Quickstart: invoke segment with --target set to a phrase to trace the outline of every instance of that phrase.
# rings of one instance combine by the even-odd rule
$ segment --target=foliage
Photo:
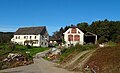
[[[120,42],[119,40],[120,39],[116,37],[120,34],[120,28],[119,30],[120,26],[120,21],[109,21],[106,19],[103,21],[99,21],[93,22],[90,26],[91,30],[90,31],[98,35],[99,37],[98,41],[99,43],[111,41],[116,42]],[[116,41],[117,40],[119,41]]]
[[[117,43],[115,43],[111,41],[110,41],[106,43],[108,46],[117,46]]]
[[[48,50],[48,48],[38,47],[33,47],[28,49],[26,46],[18,45],[16,45],[17,50],[18,50],[25,53],[28,52],[30,52],[30,56],[34,56],[36,53],[41,52],[47,50]]]
[[[100,20],[93,22],[91,23],[93,24],[88,24],[87,22],[79,23],[75,25],[74,26],[76,26],[82,30],[91,32],[95,34],[97,34],[98,38],[98,43],[102,43],[110,41],[115,42],[120,42],[120,21],[109,21],[106,19],[102,21]],[[62,26],[59,31],[54,32],[53,36],[57,37],[57,40],[59,38],[63,39],[63,32],[65,32],[68,28],[73,26],[74,25],[69,25],[71,26],[67,26],[63,28]]]
[[[83,45],[77,44],[74,46],[72,46],[64,49],[60,52],[62,53],[60,61],[61,61],[65,58],[69,56],[70,54],[75,53],[79,53],[86,50],[95,49],[96,47],[96,45],[91,44],[90,46],[89,44]]]
[[[12,32],[0,32],[0,44],[7,43],[9,43],[11,39],[12,38],[14,33]]]
[[[36,53],[41,52],[49,49],[47,48],[37,47],[33,47],[29,49],[25,46],[19,45],[14,45],[14,50],[13,48],[12,50],[13,47],[12,47],[8,45],[13,45],[11,44],[4,44],[0,45],[0,61],[1,59],[2,58],[8,54],[8,53],[12,52],[17,53],[21,53],[23,55],[29,57],[27,58],[32,58]],[[31,53],[26,53],[26,52],[30,52]]]

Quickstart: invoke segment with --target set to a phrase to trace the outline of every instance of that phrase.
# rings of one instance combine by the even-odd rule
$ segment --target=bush
[[[96,45],[92,44],[88,44],[84,45],[77,44],[73,47],[75,48],[81,52],[82,51],[88,50],[96,48]]]
[[[28,49],[29,49],[33,48],[31,46],[27,44],[28,45],[26,45]]]
[[[0,63],[0,71],[2,68],[3,62],[1,60]]]
[[[62,55],[61,56],[60,61],[64,60],[64,58],[69,56],[70,54],[75,53],[79,53],[86,50],[95,49],[96,47],[96,45],[92,44],[88,45],[90,44],[82,45],[81,45],[78,43],[74,46],[73,46],[66,48],[62,50],[61,51]]]
[[[111,41],[110,41],[106,43],[108,44],[106,45],[111,46],[117,46],[117,44]]]

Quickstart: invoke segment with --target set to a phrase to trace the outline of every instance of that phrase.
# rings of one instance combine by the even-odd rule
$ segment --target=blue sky
[[[100,20],[105,20],[103,19],[113,20],[117,21],[120,20],[120,0],[0,0],[0,31],[7,32],[14,32],[20,27],[38,26],[46,26],[48,31],[50,35],[57,30],[61,29],[60,28],[60,27],[64,27],[67,25],[75,24],[83,22],[88,22],[90,25],[93,21]]]

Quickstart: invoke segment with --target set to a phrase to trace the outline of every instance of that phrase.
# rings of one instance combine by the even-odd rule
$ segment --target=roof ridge
[[[32,28],[43,27],[47,27],[45,26],[29,26],[27,27],[19,27],[22,28]]]
[[[44,34],[46,30],[46,26],[38,26],[36,27],[26,27],[18,28],[18,29],[15,33],[15,35],[23,35],[36,34]]]

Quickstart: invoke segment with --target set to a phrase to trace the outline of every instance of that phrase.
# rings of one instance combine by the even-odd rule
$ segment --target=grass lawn
[[[44,50],[48,50],[48,48],[39,47],[41,48],[34,48],[25,50],[30,52],[30,56],[34,56],[36,53],[46,51]]]
[[[22,46],[18,45],[16,47],[17,50],[25,53],[28,52],[30,53],[30,56],[33,56],[39,52],[42,52],[49,49],[50,48],[37,47],[31,47],[29,50],[26,46]]]
[[[32,47],[29,49],[25,46],[17,45],[16,44],[14,49],[13,50],[10,46],[9,48],[9,45],[5,44],[4,45],[0,45],[0,55],[1,57],[8,54],[8,53],[12,52],[21,53],[25,55],[27,51],[28,53],[29,51],[29,56],[33,57],[36,53],[44,51],[49,49],[50,48],[37,47]]]

